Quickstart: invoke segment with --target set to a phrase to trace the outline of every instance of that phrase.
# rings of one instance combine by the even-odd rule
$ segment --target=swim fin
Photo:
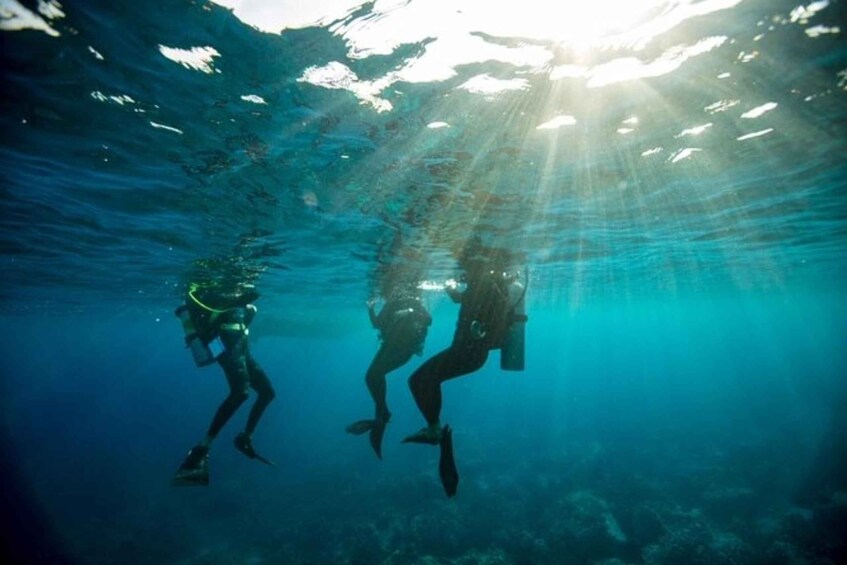
[[[361,435],[372,430],[378,423],[378,421],[369,419],[367,420],[360,420],[349,425],[345,428],[346,432],[355,435]]]
[[[244,433],[240,433],[235,439],[235,447],[241,452],[251,459],[255,459],[269,466],[275,466],[275,464],[257,453],[253,447],[250,437]]]
[[[436,425],[431,426],[427,426],[403,439],[401,443],[417,443],[433,445],[439,445],[443,438],[444,429]]]
[[[382,460],[381,447],[383,438],[387,423],[379,421],[375,421],[375,425],[370,429],[369,438],[370,443],[374,451],[379,459]]]
[[[262,456],[257,453],[256,453],[254,458],[259,461],[269,466],[275,467],[276,466],[273,462]]]
[[[452,436],[452,430],[449,426],[445,425],[442,431],[440,444],[439,472],[440,478],[445,492],[448,498],[452,497],[456,494],[459,480],[458,470],[457,472],[453,451]]]
[[[204,446],[199,445],[190,449],[185,459],[177,471],[172,481],[172,486],[208,486],[209,482],[209,469],[208,458],[209,448]]]

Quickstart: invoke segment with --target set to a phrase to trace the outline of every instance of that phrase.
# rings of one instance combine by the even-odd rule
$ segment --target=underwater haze
[[[2,551],[6,563],[503,565],[508,564],[831,564],[847,562],[847,19],[845,0],[595,0],[591,1],[375,0],[162,0],[158,2],[0,0],[0,197],[0,295]],[[496,350],[481,371],[444,383],[442,421],[451,426],[460,481],[457,496],[448,499],[438,479],[439,449],[400,442],[425,424],[406,381],[424,361],[450,345],[459,312],[443,290],[474,248],[504,253],[527,280],[526,370],[502,371]],[[250,408],[244,405],[211,447],[209,486],[174,488],[170,480],[229,390],[220,367],[195,368],[175,312],[191,283],[248,282],[261,291],[250,347],[278,393],[252,439],[275,468],[247,459],[232,446]],[[365,303],[411,286],[418,287],[433,319],[422,353],[387,376],[391,414],[379,461],[365,438],[345,433],[345,425],[373,414],[364,375],[380,344]]]

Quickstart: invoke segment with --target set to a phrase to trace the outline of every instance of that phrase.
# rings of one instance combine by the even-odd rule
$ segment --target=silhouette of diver
[[[237,285],[234,291],[202,290],[193,285],[186,298],[186,304],[176,310],[186,330],[186,340],[195,357],[195,362],[201,366],[217,361],[223,370],[230,389],[229,394],[219,406],[208,429],[206,436],[200,443],[191,448],[173,480],[173,485],[207,485],[209,480],[208,459],[211,444],[225,425],[249,396],[249,388],[254,388],[258,396],[249,414],[245,429],[235,437],[235,447],[248,457],[272,465],[272,463],[257,453],[252,444],[252,435],[265,409],[276,396],[270,380],[251,354],[248,341],[249,327],[258,309],[251,303],[260,297],[258,293],[251,285]],[[214,352],[215,342],[221,350]]]
[[[485,364],[490,351],[501,347],[511,324],[518,320],[509,297],[509,284],[513,279],[504,273],[504,265],[480,255],[462,261],[465,274],[466,289],[462,293],[453,285],[447,285],[446,290],[452,299],[460,304],[457,325],[451,345],[422,364],[410,377],[409,384],[414,400],[426,420],[427,426],[404,439],[403,443],[422,443],[441,446],[439,472],[443,486],[448,497],[455,495],[459,479],[453,456],[451,427],[440,425],[440,415],[442,404],[441,383],[477,371]],[[527,317],[519,316],[522,321]]]
[[[375,301],[369,299],[368,306],[369,316],[372,324],[380,333],[381,344],[366,373],[366,384],[369,392],[375,403],[375,419],[357,421],[345,428],[347,432],[356,435],[368,433],[371,445],[378,458],[382,459],[381,448],[385,428],[391,416],[386,401],[386,375],[409,361],[414,354],[420,355],[432,320],[419,296],[410,291],[396,295],[387,301],[377,317],[374,309]]]

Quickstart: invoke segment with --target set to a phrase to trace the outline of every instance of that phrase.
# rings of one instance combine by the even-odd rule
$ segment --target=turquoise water
[[[345,1],[215,3],[1,2],[2,89],[0,311],[8,335],[2,343],[4,513],[16,517],[3,546],[17,560],[86,563],[600,563],[832,563],[845,559],[845,302],[847,190],[847,52],[844,3],[731,0],[565,3]],[[458,275],[457,260],[470,240],[508,251],[529,274],[526,372],[502,373],[496,351],[479,373],[444,384],[444,420],[453,426],[461,481],[457,498],[447,500],[438,484],[436,451],[398,443],[423,423],[404,382],[416,367],[449,344],[457,315],[442,286]],[[218,367],[194,369],[174,313],[188,282],[205,278],[246,278],[263,291],[251,337],[254,351],[279,393],[257,430],[255,442],[279,467],[262,468],[230,447],[247,411],[244,407],[214,446],[210,488],[174,490],[168,483],[186,448],[198,440],[227,387]],[[392,416],[379,462],[363,439],[346,435],[343,427],[373,410],[362,380],[378,345],[364,302],[408,280],[419,284],[434,321],[422,355],[388,376]]]

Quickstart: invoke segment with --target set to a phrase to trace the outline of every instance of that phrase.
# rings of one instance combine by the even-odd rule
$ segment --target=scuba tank
[[[525,300],[526,288],[515,275],[510,281],[507,288],[508,298],[511,308],[510,314],[511,322],[507,330],[500,352],[500,365],[502,370],[513,371],[522,371],[525,367],[525,327],[527,319],[525,308]]]
[[[186,346],[191,352],[194,362],[197,367],[202,367],[213,364],[222,351],[222,347],[218,348],[217,353],[213,353],[208,344],[201,339],[197,331],[188,306],[184,304],[175,310],[175,314],[181,322],[185,336]]]

